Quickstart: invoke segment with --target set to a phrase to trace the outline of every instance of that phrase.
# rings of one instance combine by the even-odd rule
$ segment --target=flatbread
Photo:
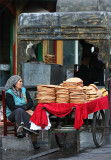
[[[95,88],[97,92],[99,89],[98,88],[95,84],[91,84],[88,86],[91,86]]]
[[[74,82],[78,83],[79,82],[83,82],[80,78],[76,77],[72,78],[70,78],[65,81],[68,82]]]

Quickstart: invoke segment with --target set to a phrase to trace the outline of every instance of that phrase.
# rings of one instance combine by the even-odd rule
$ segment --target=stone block
[[[29,137],[19,138],[12,136],[6,136],[2,138],[2,149],[13,150],[29,151],[33,151],[34,149],[31,139]]]
[[[47,85],[49,84],[58,85],[64,81],[65,79],[66,81],[66,68],[63,66],[56,64],[49,64],[41,63],[37,62],[39,63],[23,63],[22,66],[22,77],[24,86],[28,88],[28,87],[32,88],[30,87],[35,87],[40,84],[47,84]]]

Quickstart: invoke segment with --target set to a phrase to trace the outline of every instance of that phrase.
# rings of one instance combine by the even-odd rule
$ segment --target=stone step
[[[19,151],[17,150],[26,151],[33,151],[34,149],[31,139],[29,137],[19,138],[18,138],[14,136],[4,136],[2,139],[2,149],[7,150],[15,150]]]

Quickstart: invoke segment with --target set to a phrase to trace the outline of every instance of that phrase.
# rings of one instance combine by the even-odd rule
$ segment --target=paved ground
[[[57,151],[46,155],[40,156],[41,155],[45,152],[49,151],[48,148],[42,148],[38,150],[29,152],[21,151],[12,151],[4,150],[0,149],[0,160],[36,160],[71,160],[75,159],[73,160],[107,160],[111,159],[111,129],[107,129],[106,134],[105,141],[103,146],[99,148],[96,148],[92,138],[92,133],[90,132],[82,132],[80,135],[80,145],[81,145],[80,149],[80,153],[78,155],[76,151],[76,146],[74,146]],[[40,142],[43,140],[43,136],[42,134],[42,139],[38,142]],[[74,137],[70,137],[69,141]],[[0,144],[0,148],[2,146],[1,142]],[[2,138],[1,136],[0,140],[0,142]],[[53,138],[54,144],[55,142]],[[56,143],[55,146],[56,147],[57,147]]]

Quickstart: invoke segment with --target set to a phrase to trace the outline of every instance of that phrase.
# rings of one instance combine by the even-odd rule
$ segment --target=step
[[[4,136],[2,139],[2,149],[7,150],[15,150],[19,151],[17,150],[26,151],[33,151],[34,149],[32,142],[30,138],[31,137],[18,138],[14,136]]]

